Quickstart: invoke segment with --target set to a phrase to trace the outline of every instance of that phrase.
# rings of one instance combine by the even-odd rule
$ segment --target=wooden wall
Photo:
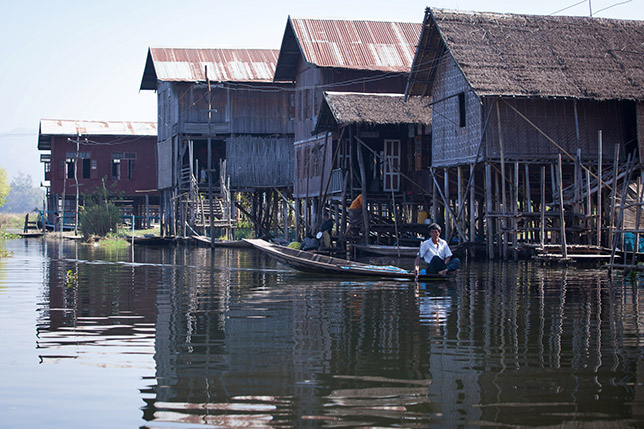
[[[372,93],[404,93],[408,74],[395,74],[363,70],[354,70],[335,68],[320,68],[312,67],[299,58],[297,68],[297,80],[295,86],[295,141],[302,141],[310,138],[315,125],[321,104],[323,91],[361,92]]]
[[[104,177],[106,187],[112,192],[122,192],[129,196],[137,195],[141,196],[146,195],[137,191],[147,190],[149,194],[156,193],[157,184],[156,175],[156,136],[141,136],[125,135],[123,136],[87,136],[89,142],[80,144],[78,150],[82,157],[77,162],[78,170],[78,178],[81,193],[90,193],[98,189],[102,189]],[[52,140],[51,157],[51,194],[62,194],[64,186],[66,194],[71,195],[76,193],[75,178],[66,178],[67,172],[66,159],[76,157],[77,146],[75,142],[68,141],[68,136],[54,136]],[[120,159],[119,168],[120,178],[114,179],[112,173],[112,165],[113,159]],[[83,166],[83,160],[88,160],[89,170],[89,177],[84,177]]]
[[[503,150],[505,158],[527,160],[555,160],[560,150],[539,131],[520,115],[525,117],[572,156],[576,156],[577,148],[581,149],[582,160],[591,161],[598,159],[598,130],[602,130],[603,138],[603,160],[613,160],[615,145],[620,143],[623,156],[627,135],[625,117],[628,113],[622,102],[614,101],[573,100],[555,99],[520,99],[514,98],[499,100],[500,125],[495,104],[497,99],[486,99],[484,105],[485,115],[491,108],[491,114],[486,131],[486,150],[488,158],[496,159],[500,158],[499,127],[503,141]],[[578,122],[579,140],[577,136],[577,126]]]

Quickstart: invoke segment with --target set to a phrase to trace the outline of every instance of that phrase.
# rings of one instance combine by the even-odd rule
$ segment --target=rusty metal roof
[[[49,137],[54,136],[157,136],[157,122],[117,121],[102,121],[41,119],[39,130],[38,150],[51,150],[51,142]]]
[[[140,90],[155,89],[157,80],[166,81],[189,82],[206,82],[205,69],[207,65],[209,80],[221,82],[272,82],[279,51],[267,49],[199,49],[177,48],[150,48],[148,54]]]
[[[343,20],[313,19],[298,19],[289,17],[283,39],[275,73],[275,81],[289,81],[295,79],[295,68],[300,55],[306,63],[319,67],[326,67],[393,72],[409,72],[414,56],[422,27],[422,23],[413,23]]]

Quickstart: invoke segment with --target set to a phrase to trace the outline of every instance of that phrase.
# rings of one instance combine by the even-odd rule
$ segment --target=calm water
[[[171,428],[214,427],[304,427],[389,426],[400,427],[507,426],[644,427],[644,278],[609,277],[607,271],[537,267],[530,264],[469,263],[454,282],[422,284],[361,280],[344,281],[299,274],[252,250],[137,247],[133,261],[130,251],[110,252],[68,241],[23,239],[3,243],[15,256],[0,260],[0,372],[0,427],[130,427]]]

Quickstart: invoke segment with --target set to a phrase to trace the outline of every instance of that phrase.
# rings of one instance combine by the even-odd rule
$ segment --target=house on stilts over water
[[[641,162],[644,139],[644,22],[586,17],[542,16],[450,11],[427,8],[419,44],[409,77],[406,95],[431,97],[432,121],[431,166],[433,203],[429,216],[445,225],[448,236],[457,237],[459,241],[486,242],[489,257],[509,258],[530,247],[546,249],[564,259],[576,251],[574,245],[586,248],[624,248],[626,240],[639,236],[643,185]]]
[[[411,97],[405,102],[403,94],[351,93],[343,92],[324,92],[323,98],[314,133],[328,132],[332,151],[322,172],[323,191],[321,200],[327,202],[338,221],[338,236],[342,247],[342,238],[359,248],[369,244],[419,246],[419,240],[428,230],[423,221],[426,217],[426,209],[431,203],[429,171],[426,167],[430,159],[431,127],[430,97]],[[370,209],[355,212],[347,209],[358,194]],[[306,171],[302,165],[298,170]]]
[[[267,235],[278,212],[277,201],[289,195],[292,186],[293,142],[291,83],[273,83],[278,51],[267,49],[193,49],[149,48],[140,89],[158,91],[158,171],[162,218],[162,234],[189,236],[195,234],[217,236],[223,231],[230,237],[234,234],[235,205],[236,193],[246,193],[252,197],[253,209],[247,214]]]
[[[155,147],[157,131],[155,122],[40,119],[37,150],[44,151],[39,158],[43,164],[46,189],[46,223],[68,229],[77,229],[78,208],[88,202],[86,196],[98,193],[102,197],[111,199],[119,208],[122,215],[128,220],[134,215],[136,228],[150,227],[158,218],[159,201],[155,171],[156,161]]]
[[[407,146],[418,141],[420,147],[430,131],[427,121],[413,119],[413,125],[401,122],[383,122],[384,129],[375,129],[371,125],[377,125],[376,114],[364,121],[343,122],[344,118],[333,118],[333,112],[328,113],[326,123],[318,125],[322,105],[326,109],[336,102],[350,104],[358,100],[363,104],[377,105],[397,102],[395,97],[374,97],[365,100],[348,93],[403,94],[421,28],[421,23],[413,23],[312,19],[300,19],[288,17],[274,76],[276,82],[287,81],[294,82],[295,118],[295,174],[293,186],[298,237],[317,232],[324,213],[334,216],[336,234],[345,235],[347,227],[345,208],[362,192],[364,210],[386,212],[381,223],[393,224],[392,191],[396,202],[401,202],[402,183],[398,164],[407,163]]]

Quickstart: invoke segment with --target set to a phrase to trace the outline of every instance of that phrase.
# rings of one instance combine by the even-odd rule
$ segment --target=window
[[[66,178],[69,179],[74,179],[75,175],[75,161],[70,159],[66,159]]]
[[[459,120],[459,125],[461,128],[466,126],[466,112],[465,97],[465,93],[463,92],[459,94],[458,93],[458,98]]]
[[[112,179],[115,180],[120,180],[120,159],[113,159],[112,162]]]
[[[135,160],[131,159],[130,159],[127,165],[128,166],[127,175],[128,180],[132,180],[134,177],[135,164]]]
[[[89,179],[91,174],[91,160],[89,159],[82,159],[82,175],[83,179]]]

